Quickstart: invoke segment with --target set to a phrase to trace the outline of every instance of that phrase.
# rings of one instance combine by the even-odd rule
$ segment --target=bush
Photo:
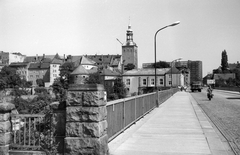
[[[109,94],[107,98],[108,101],[116,100],[119,99],[117,94],[113,93],[111,94]]]
[[[38,87],[33,90],[35,90],[35,94],[47,94],[48,92],[49,91],[45,88],[41,87]]]

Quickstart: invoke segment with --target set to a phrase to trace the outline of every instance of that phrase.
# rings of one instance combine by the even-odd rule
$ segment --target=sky
[[[26,56],[43,55],[53,55],[57,53],[61,55],[65,55],[122,54],[122,49],[121,44],[116,40],[119,39],[122,43],[126,42],[126,31],[130,23],[133,31],[133,39],[138,47],[138,67],[141,68],[143,63],[149,63],[154,62],[154,36],[157,30],[180,20],[180,24],[160,31],[157,35],[156,59],[170,62],[181,57],[183,61],[191,60],[194,61],[202,61],[203,67],[203,76],[217,68],[221,65],[221,54],[223,50],[226,50],[228,57],[228,63],[237,63],[240,59],[240,0],[0,0],[0,51],[11,52],[19,52]]]

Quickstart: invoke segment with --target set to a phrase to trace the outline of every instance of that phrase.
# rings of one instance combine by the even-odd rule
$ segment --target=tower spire
[[[131,29],[131,24],[130,17],[129,15],[129,20],[128,29]]]

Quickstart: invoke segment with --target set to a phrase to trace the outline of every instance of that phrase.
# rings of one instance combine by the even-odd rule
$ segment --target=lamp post
[[[155,33],[154,40],[154,46],[155,60],[155,67],[154,65],[155,71],[155,92],[157,89],[157,82],[156,78],[157,80],[156,69],[156,37],[159,31],[160,31],[168,27],[174,26],[179,24],[181,22],[179,21],[175,22],[174,23],[163,27],[156,31],[158,32]]]
[[[179,58],[174,60],[171,62],[171,89],[172,87],[172,83],[173,81],[172,78],[173,80],[172,75],[172,68],[173,70],[172,63],[174,62],[182,59],[183,58]]]

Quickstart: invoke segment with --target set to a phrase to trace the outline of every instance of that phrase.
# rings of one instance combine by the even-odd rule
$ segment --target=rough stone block
[[[8,154],[9,150],[9,145],[4,145],[6,146],[0,146],[0,155],[8,155],[9,153]]]
[[[0,114],[0,122],[9,120],[10,114],[11,113],[3,113],[5,114]]]
[[[11,138],[11,133],[9,132],[7,133],[0,133],[0,146],[1,146],[5,145],[10,144]]]
[[[83,130],[82,123],[80,122],[67,122],[66,125],[66,137],[83,137]]]
[[[73,154],[86,154],[103,155],[107,155],[108,153],[108,137],[109,136],[105,135],[99,138],[80,138],[66,137],[65,140],[65,150],[66,154],[72,155]]]
[[[0,133],[3,133],[11,131],[11,125],[10,121],[6,121],[4,122],[0,122]]]
[[[81,91],[68,91],[67,96],[67,106],[76,105],[82,105],[83,103],[83,92]]]
[[[66,125],[66,136],[69,137],[76,137],[89,138],[94,137],[98,138],[106,134],[107,132],[107,122],[105,119],[104,121],[98,122],[87,123],[75,122],[68,122]]]
[[[4,113],[9,112],[14,109],[15,109],[15,105],[11,103],[5,102],[4,103],[0,103],[0,113]]]
[[[91,136],[89,137],[96,137],[98,138],[106,134],[107,132],[107,121],[105,120],[97,123],[83,123],[83,134],[87,136],[87,137]]]
[[[67,107],[66,114],[66,121],[71,121],[88,122],[98,122],[106,119],[107,115],[107,111],[106,106],[96,107],[84,107],[78,106],[80,107]]]
[[[104,97],[105,95],[105,91],[86,91],[85,93],[84,91],[83,98],[83,105],[86,106],[103,106],[107,104],[107,103]]]

